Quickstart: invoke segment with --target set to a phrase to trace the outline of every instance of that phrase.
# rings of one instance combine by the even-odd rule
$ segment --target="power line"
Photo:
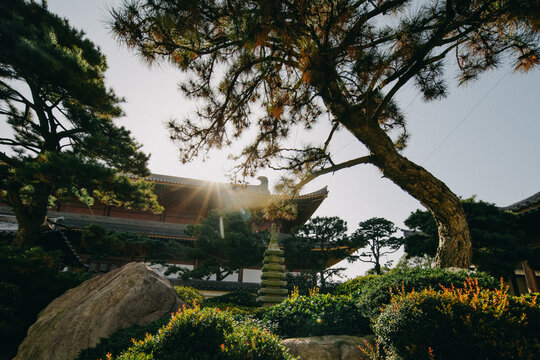
[[[420,165],[424,165],[438,150],[448,139],[452,135],[469,117],[479,106],[493,91],[502,81],[510,72],[513,69],[510,69],[496,82],[484,96],[484,97],[477,102],[477,103],[465,116],[447,135],[435,148]]]

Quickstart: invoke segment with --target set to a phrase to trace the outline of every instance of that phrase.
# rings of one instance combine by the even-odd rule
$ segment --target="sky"
[[[512,72],[510,66],[506,65],[482,75],[478,81],[463,87],[449,86],[450,97],[426,104],[412,87],[400,90],[397,99],[407,118],[410,141],[403,155],[425,168],[445,183],[459,196],[464,198],[475,196],[481,200],[503,206],[519,201],[540,191],[540,68],[524,74]],[[190,164],[180,164],[176,147],[169,139],[164,123],[172,118],[181,119],[189,116],[196,106],[182,97],[177,88],[179,82],[183,77],[180,71],[167,64],[150,68],[132,51],[119,44],[108,29],[108,9],[120,4],[121,0],[48,0],[49,11],[68,19],[71,25],[85,32],[90,40],[99,46],[107,58],[109,68],[106,74],[106,84],[127,100],[123,106],[126,116],[117,122],[129,129],[146,152],[151,154],[149,169],[154,173],[222,182],[228,182],[227,171],[234,165],[227,159],[228,149],[211,152],[206,162],[198,160]],[[313,216],[338,216],[347,221],[350,231],[355,231],[359,222],[374,217],[385,217],[404,229],[403,222],[413,210],[424,208],[416,200],[385,178],[378,169],[369,165],[362,165],[320,177],[306,186],[303,192],[311,192],[328,185],[329,195]],[[349,134],[341,132],[332,148],[339,162],[364,155],[366,150]],[[325,125],[308,133],[296,131],[290,140],[299,146],[305,138],[313,139],[324,135]],[[361,263],[345,264],[347,277],[362,275],[371,265]],[[281,174],[269,170],[262,170],[257,176],[267,176],[274,185]],[[248,179],[249,183],[258,184],[256,179]]]

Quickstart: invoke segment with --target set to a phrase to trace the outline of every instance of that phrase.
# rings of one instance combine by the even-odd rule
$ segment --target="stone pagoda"
[[[288,291],[286,288],[284,259],[283,255],[284,251],[279,248],[276,237],[276,228],[275,224],[272,224],[271,231],[271,238],[268,248],[265,250],[261,278],[261,287],[258,296],[258,300],[263,303],[263,306],[271,306],[282,302],[287,297]]]

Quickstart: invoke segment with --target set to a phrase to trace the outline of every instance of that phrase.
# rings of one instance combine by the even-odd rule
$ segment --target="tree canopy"
[[[506,55],[512,58],[516,70],[527,71],[539,63],[538,1],[484,0],[465,1],[353,0],[262,1],[258,0],[132,0],[113,11],[113,29],[121,41],[133,48],[148,62],[167,60],[192,76],[180,86],[186,96],[200,101],[201,105],[195,117],[169,123],[172,139],[177,141],[183,161],[188,161],[210,149],[226,146],[244,135],[253,136],[240,153],[236,154],[238,175],[253,175],[261,167],[290,171],[287,182],[294,191],[315,177],[360,164],[372,164],[379,168],[384,175],[421,202],[433,215],[437,222],[440,241],[436,257],[438,266],[468,267],[471,260],[470,236],[459,198],[443,183],[426,170],[399,154],[408,137],[404,115],[395,99],[395,94],[407,84],[414,84],[426,101],[443,98],[447,94],[446,67],[455,59],[459,85],[475,79],[483,72],[499,65]],[[367,148],[367,152],[344,162],[336,162],[332,147],[334,134],[345,129]],[[297,126],[310,129],[322,123],[329,125],[326,140],[295,148],[286,142],[292,130]]]
[[[47,208],[58,199],[75,197],[91,205],[96,199],[110,205],[133,207],[155,211],[161,210],[150,184],[144,181],[133,181],[128,175],[143,177],[149,174],[147,167],[148,156],[144,154],[127,129],[114,125],[114,120],[122,115],[120,105],[123,100],[104,84],[104,76],[107,66],[105,57],[96,46],[79,31],[71,27],[67,21],[49,12],[45,5],[23,0],[14,0],[0,3],[0,118],[11,128],[11,132],[0,135],[0,200],[13,208],[20,226],[14,243],[28,245],[34,244],[46,220]]]
[[[302,270],[311,273],[314,282],[313,286],[317,286],[319,282],[324,291],[328,276],[336,273],[335,269],[328,269],[328,262],[333,259],[342,260],[346,259],[351,260],[355,259],[353,252],[360,247],[356,237],[351,237],[347,235],[347,223],[343,220],[337,217],[314,217],[302,226],[297,228],[291,236],[283,239],[283,243],[284,255],[288,271]]]
[[[185,278],[208,278],[214,274],[218,281],[243,268],[258,265],[262,263],[265,246],[269,239],[269,234],[265,231],[256,232],[253,227],[253,220],[245,218],[241,212],[224,212],[217,210],[211,210],[205,218],[200,218],[199,223],[188,227],[187,234],[195,238],[192,246],[183,246],[179,252],[186,260],[197,260],[198,264],[193,270],[187,270],[183,268],[174,266],[169,266],[169,273],[178,272]]]
[[[540,248],[528,242],[530,238],[518,215],[502,210],[492,204],[470,198],[462,201],[471,233],[473,252],[472,262],[479,270],[488,272],[495,276],[513,276],[517,264],[523,260],[528,260],[534,265],[538,264],[540,256]],[[418,210],[410,215],[405,221],[406,225],[415,232],[403,239],[406,255],[409,257],[429,255],[434,257],[438,240],[435,221],[429,212]]]
[[[395,236],[393,236],[399,229],[395,226],[393,222],[383,218],[372,218],[359,223],[359,228],[354,232],[353,236],[357,238],[359,246],[362,250],[358,256],[358,260],[374,264],[374,272],[378,275],[382,274],[381,261],[384,257],[397,251],[402,245],[402,239]]]
[[[80,237],[72,236],[70,240],[80,254],[84,254],[96,259],[105,258],[112,256],[130,257],[136,261],[148,262],[152,261],[156,262],[160,262],[179,257],[182,247],[184,241],[170,239],[152,238],[145,235],[128,232],[122,232],[112,231],[98,225],[93,224],[80,233]]]

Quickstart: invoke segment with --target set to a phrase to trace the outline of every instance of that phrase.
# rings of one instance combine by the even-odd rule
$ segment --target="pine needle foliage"
[[[14,243],[29,246],[35,241],[46,220],[47,207],[59,199],[78,199],[91,206],[97,200],[110,205],[132,207],[161,212],[151,184],[141,180],[132,180],[127,174],[143,177],[149,174],[147,167],[148,156],[142,152],[128,130],[115,124],[114,120],[123,115],[120,105],[123,100],[104,84],[104,76],[107,66],[105,57],[93,43],[65,20],[49,12],[44,1],[42,5],[32,1],[14,0],[0,3],[0,119],[11,131],[0,136],[0,200],[13,208],[20,227]]]
[[[458,198],[446,185],[426,170],[399,154],[407,142],[406,119],[394,96],[406,85],[414,85],[426,101],[444,98],[448,94],[447,70],[454,62],[459,85],[470,82],[507,59],[513,60],[515,71],[528,71],[539,63],[538,1],[484,0],[465,1],[453,0],[440,1],[386,0],[377,1],[349,0],[266,1],[254,0],[219,1],[215,0],[133,0],[112,11],[113,29],[120,41],[135,49],[142,58],[150,63],[168,61],[189,75],[180,88],[186,97],[199,101],[201,105],[195,116],[168,123],[172,139],[178,143],[182,161],[188,161],[213,149],[226,147],[248,136],[244,148],[231,156],[239,161],[233,173],[240,176],[253,176],[260,167],[287,171],[284,182],[292,194],[316,177],[361,164],[374,164],[382,173],[429,209],[437,220],[441,237],[436,259],[437,266],[467,268],[471,262],[471,244],[464,213]],[[368,150],[346,161],[338,162],[335,155],[335,133],[345,130],[351,134]],[[321,126],[326,139],[314,141],[307,135],[303,144],[290,146],[290,136],[298,129],[309,130]]]

